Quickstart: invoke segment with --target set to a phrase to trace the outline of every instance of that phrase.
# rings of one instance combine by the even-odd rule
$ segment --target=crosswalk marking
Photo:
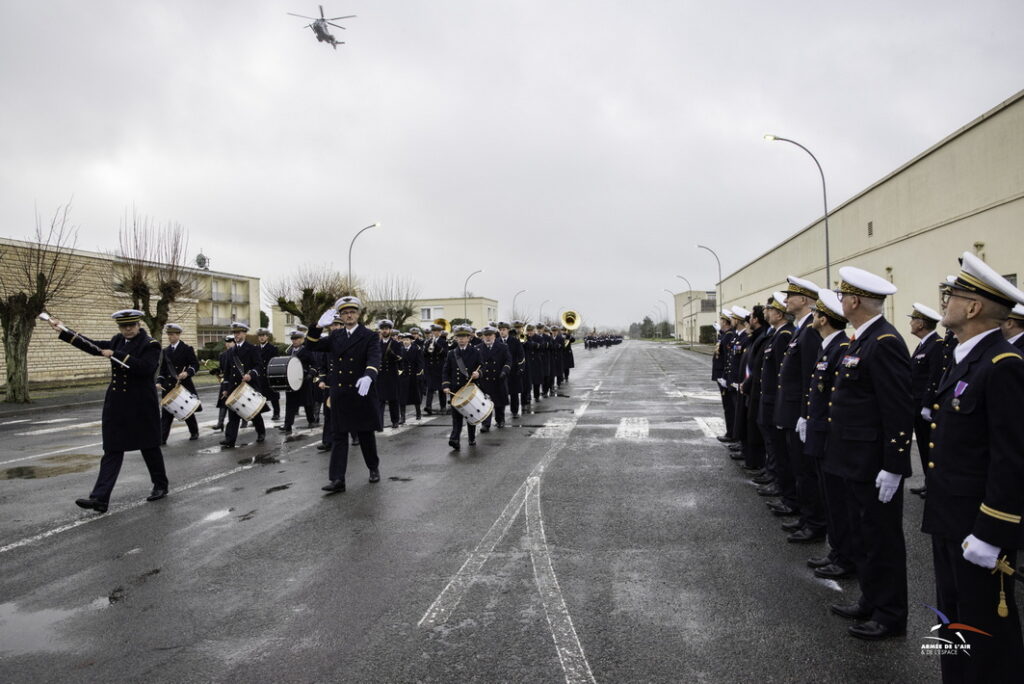
[[[725,423],[724,419],[715,417],[694,417],[693,419],[708,438],[716,438],[725,432]]]
[[[637,440],[642,440],[647,438],[649,434],[649,422],[647,418],[641,417],[623,417],[620,421],[615,435],[616,439]]]

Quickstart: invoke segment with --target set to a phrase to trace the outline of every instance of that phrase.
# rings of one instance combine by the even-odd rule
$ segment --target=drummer
[[[457,325],[452,332],[456,342],[455,348],[450,351],[445,361],[442,373],[442,389],[449,397],[471,381],[479,379],[480,375],[481,358],[477,348],[470,344],[473,334],[472,328],[467,325]],[[449,444],[454,451],[459,451],[463,417],[454,406],[451,412],[452,420],[452,429]],[[476,443],[476,426],[471,424],[468,427],[468,444],[473,447]]]
[[[305,409],[307,427],[311,428],[315,425],[315,420],[312,403],[312,394],[313,370],[311,366],[311,359],[312,353],[304,347],[305,333],[297,330],[290,333],[291,346],[285,356],[297,357],[302,367],[302,384],[297,390],[287,389],[285,393],[285,414],[284,425],[277,428],[286,434],[292,432],[294,421],[301,407]]]
[[[235,343],[234,347],[225,353],[220,397],[226,403],[236,389],[244,382],[249,384],[255,392],[263,393],[264,387],[261,356],[256,346],[246,341],[246,336],[249,329],[247,325],[236,321],[231,324]],[[227,449],[235,448],[239,427],[240,415],[233,411],[229,411],[227,424],[221,446]],[[264,421],[261,414],[270,410],[265,404],[261,411],[251,419],[257,434],[256,443],[265,441],[266,430]]]
[[[156,381],[163,397],[176,386],[180,384],[184,391],[198,395],[192,378],[195,374],[199,365],[194,348],[180,340],[183,327],[175,323],[169,323],[164,327],[169,345],[163,349],[163,361]],[[164,408],[161,418],[162,436],[161,445],[166,445],[174,416]],[[197,410],[186,419],[185,423],[189,430],[191,441],[197,440],[199,436],[198,424],[194,413],[202,411],[201,403]]]
[[[88,497],[75,500],[79,507],[105,513],[108,509],[110,496],[120,471],[125,451],[141,450],[154,488],[146,501],[154,501],[166,497],[169,487],[160,445],[160,407],[153,384],[160,358],[160,343],[149,336],[140,324],[144,312],[128,309],[111,314],[120,331],[109,340],[94,341],[74,331],[61,330],[63,324],[56,318],[49,319],[50,326],[59,331],[59,339],[89,354],[111,359],[111,381],[106,393],[102,414],[103,455],[94,488]]]

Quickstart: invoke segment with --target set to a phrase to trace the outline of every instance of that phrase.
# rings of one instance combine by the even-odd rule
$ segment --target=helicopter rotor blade
[[[336,24],[333,23],[329,21],[328,20],[327,24],[334,27],[344,30],[347,30],[346,27]]]
[[[327,21],[336,21],[351,18],[356,18],[357,15],[348,15],[346,16],[337,17],[331,18],[327,18]]]
[[[288,12],[287,15],[303,18],[313,20],[315,20],[315,18]]]
[[[325,19],[324,13],[322,5],[318,5],[319,9],[321,17],[319,18],[324,19]]]

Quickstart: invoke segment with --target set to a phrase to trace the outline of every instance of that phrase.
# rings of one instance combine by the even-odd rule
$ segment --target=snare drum
[[[184,421],[193,415],[201,406],[198,396],[194,395],[179,384],[173,387],[161,400],[161,407],[165,410],[173,415],[177,420]]]
[[[465,417],[470,425],[477,425],[486,419],[492,414],[494,406],[492,400],[488,397],[473,383],[469,383],[464,386],[451,398],[450,405]]]
[[[285,391],[298,391],[302,387],[304,376],[304,370],[301,362],[297,357],[289,355],[271,358],[267,365],[267,377],[269,387],[274,390]]]
[[[238,386],[228,397],[225,402],[226,406],[239,416],[244,420],[251,420],[261,412],[266,403],[266,398],[247,383],[242,381]]]

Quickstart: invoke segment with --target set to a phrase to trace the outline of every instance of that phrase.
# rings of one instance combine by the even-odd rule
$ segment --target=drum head
[[[303,383],[304,375],[302,364],[300,360],[294,356],[289,358],[286,374],[288,385],[293,392],[301,389]]]

